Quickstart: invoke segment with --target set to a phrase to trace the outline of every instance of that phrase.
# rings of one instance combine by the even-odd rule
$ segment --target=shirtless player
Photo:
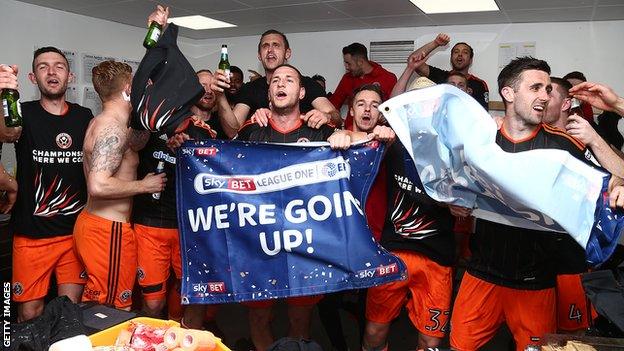
[[[83,294],[83,301],[93,301],[123,309],[129,309],[131,305],[131,296],[136,274],[137,258],[135,235],[130,223],[133,196],[137,194],[162,192],[166,179],[164,174],[148,174],[141,180],[136,180],[136,171],[138,163],[135,141],[149,135],[145,132],[139,132],[129,129],[128,125],[131,108],[129,92],[132,78],[131,69],[127,64],[111,61],[106,61],[93,68],[93,84],[103,103],[103,112],[93,119],[87,130],[84,142],[84,169],[87,180],[88,198],[87,205],[78,217],[74,230],[74,237],[76,249],[86,268],[88,279]]]

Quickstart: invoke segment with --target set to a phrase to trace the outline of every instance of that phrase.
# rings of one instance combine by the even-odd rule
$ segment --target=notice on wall
[[[95,115],[99,114],[102,110],[102,105],[99,96],[93,87],[88,86],[84,88],[84,92],[82,106],[86,107],[91,109],[92,113]]]
[[[78,62],[78,57],[79,57],[77,52],[64,49],[61,49],[61,50],[67,59],[69,66],[69,71],[73,73],[77,78],[79,73],[78,71],[79,67]],[[69,84],[72,85],[77,84],[77,79],[73,79],[72,81],[70,78]]]
[[[499,50],[498,67],[499,71],[504,67],[510,62],[517,57],[530,56],[535,57],[536,53],[536,42],[513,42],[509,43],[499,43]]]
[[[135,74],[140,64],[140,60],[128,59],[122,59],[122,62],[128,64],[132,69],[132,73]]]
[[[74,86],[68,86],[68,87],[65,94],[65,99],[70,102],[78,104],[80,103],[79,98],[79,91],[78,87]]]

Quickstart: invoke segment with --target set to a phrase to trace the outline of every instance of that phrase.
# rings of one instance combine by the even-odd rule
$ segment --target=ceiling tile
[[[390,6],[380,6],[379,0],[349,0],[330,3],[327,3],[329,6],[355,17],[372,17],[398,15],[419,14],[424,14],[419,9],[408,1],[402,1],[392,0],[385,3]]]
[[[162,1],[157,1],[157,3],[177,8],[186,10],[194,14],[198,14],[218,12],[247,9],[252,8],[237,1],[217,1],[195,0],[164,0]],[[172,15],[176,16],[178,15],[174,14]]]
[[[258,37],[267,29],[267,25],[251,25],[253,26],[248,26],[232,28],[209,29],[205,30],[193,30],[184,28],[180,28],[179,34],[184,37],[192,39],[209,39],[224,38],[244,36],[248,36],[257,35]]]
[[[412,27],[438,25],[482,24],[516,22],[546,22],[604,20],[624,20],[624,0],[496,0],[503,10],[499,12],[489,12],[453,14],[424,15],[407,0],[228,0],[224,1],[204,0],[21,0],[23,2],[140,27],[145,27],[146,16],[153,11],[156,3],[161,3],[171,6],[173,15],[178,16],[201,14],[238,25],[239,27],[198,31],[181,28],[180,35],[192,39],[224,38],[251,35],[256,35],[271,27],[289,33],[355,29]]]
[[[114,6],[106,5],[95,6],[87,8],[81,8],[67,9],[67,11],[108,20],[140,27],[145,27],[148,15],[154,10],[155,6],[153,2],[146,0],[134,0],[115,4]],[[175,14],[183,16],[192,14],[182,9],[174,9]]]
[[[337,20],[315,21],[291,23],[281,25],[275,28],[285,33],[317,32],[326,31],[348,30],[357,29],[364,29],[366,25],[357,19],[341,19]]]
[[[498,11],[494,11],[490,12],[482,12],[460,13],[432,14],[427,16],[434,24],[439,25],[475,24],[509,23],[509,20],[504,12]]]
[[[317,3],[310,4],[286,6],[273,8],[271,9],[277,16],[290,19],[290,20],[298,22],[314,21],[319,20],[327,20],[347,18],[348,16],[332,8],[325,4]]]
[[[583,7],[581,8],[553,9],[529,10],[520,10],[506,11],[506,13],[512,23],[533,22],[550,22],[573,21],[587,21],[591,20],[591,16],[593,11],[593,7]]]
[[[609,5],[624,5],[624,0],[598,0],[596,4],[596,5],[600,6]]]
[[[360,18],[360,20],[364,22],[371,28],[386,28],[405,27],[409,27],[430,26],[434,24],[427,16],[421,15],[407,15],[405,16],[394,16],[378,17]]]
[[[252,7],[257,8],[272,7],[281,6],[294,5],[303,4],[318,3],[318,0],[237,0],[237,1]]]
[[[593,6],[595,1],[596,0],[520,0],[496,0],[500,8],[504,10],[535,9],[556,8],[560,8],[560,11],[567,11],[567,8],[576,7]]]
[[[68,9],[88,7],[103,5],[101,0],[24,0],[20,2],[28,3],[45,7],[68,11]],[[113,5],[120,2],[129,1],[127,0],[108,1],[107,5]]]
[[[604,6],[596,7],[595,11],[594,16],[591,20],[620,20],[624,19],[624,5],[622,6]]]
[[[228,22],[238,26],[259,25],[263,24],[268,25],[279,23],[289,22],[290,18],[280,17],[276,15],[275,11],[268,9],[250,9],[248,10],[234,11],[212,14],[205,14],[215,19]]]

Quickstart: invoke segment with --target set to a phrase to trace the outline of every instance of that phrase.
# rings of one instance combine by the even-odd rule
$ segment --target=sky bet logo
[[[225,282],[207,282],[209,283],[204,283],[192,284],[192,288],[194,295],[199,296],[204,296],[208,294],[217,294],[226,292],[225,287]]]
[[[209,192],[214,189],[225,189],[237,191],[254,191],[256,188],[253,178],[239,177],[225,177],[206,174],[199,174],[195,181],[196,189],[200,189],[204,192]]]
[[[399,270],[396,263],[392,263],[391,265],[381,266],[374,268],[367,269],[356,272],[356,277],[362,279],[387,276],[388,275],[398,274]]]
[[[195,151],[195,156],[204,156],[211,157],[216,155],[219,150],[215,147],[204,147],[202,148],[196,148]]]

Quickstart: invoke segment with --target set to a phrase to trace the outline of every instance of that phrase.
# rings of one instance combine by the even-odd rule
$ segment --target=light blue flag
[[[621,231],[620,225],[612,226],[614,231],[605,237],[589,240],[599,214],[607,220],[611,213],[604,203],[603,188],[609,179],[607,175],[585,164],[563,150],[543,149],[514,153],[504,152],[495,142],[497,127],[491,116],[471,97],[455,87],[445,84],[403,94],[387,101],[379,107],[412,157],[427,194],[437,201],[475,209],[473,214],[478,218],[513,226],[536,230],[544,230],[569,233],[577,242],[588,250],[588,260],[595,264],[602,262],[611,254]],[[601,243],[587,244],[597,240]]]

